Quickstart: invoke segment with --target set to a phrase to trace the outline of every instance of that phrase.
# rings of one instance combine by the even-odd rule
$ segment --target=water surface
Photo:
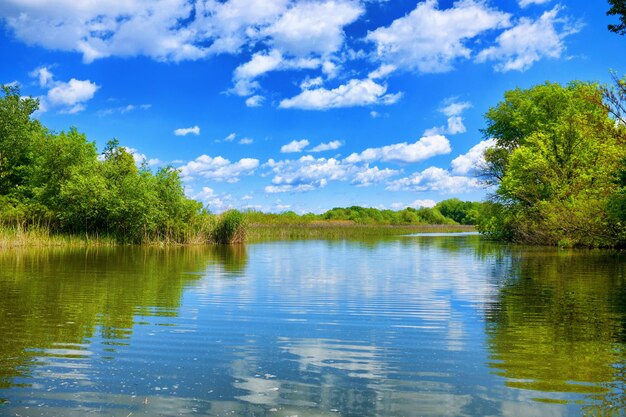
[[[626,257],[613,252],[515,248],[483,242],[477,236],[405,236],[381,241],[329,241],[275,242],[223,248],[44,250],[6,251],[0,254],[0,416],[135,416],[139,415],[260,416],[531,416],[623,415],[626,411]]]

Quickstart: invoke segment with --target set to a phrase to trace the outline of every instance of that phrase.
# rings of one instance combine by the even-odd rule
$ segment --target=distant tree
[[[622,35],[626,34],[626,0],[608,0],[611,7],[607,13],[607,15],[612,16],[618,16],[620,20],[620,24],[609,24],[608,27],[609,30],[618,34]]]

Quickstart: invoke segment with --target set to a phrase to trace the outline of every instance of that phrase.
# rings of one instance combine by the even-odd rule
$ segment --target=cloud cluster
[[[447,126],[440,126],[429,129],[424,132],[425,136],[441,134],[448,134],[453,135],[463,133],[467,131],[463,121],[462,113],[467,109],[472,107],[471,103],[467,102],[459,102],[454,98],[446,99],[446,106],[440,109],[441,113],[448,117],[447,122]]]
[[[180,167],[179,168],[183,177],[189,180],[197,178],[202,178],[212,180],[218,182],[224,182],[233,183],[238,182],[241,176],[252,174],[259,166],[259,160],[252,158],[243,158],[236,162],[232,162],[220,156],[214,157],[206,155],[202,155],[197,158]]]
[[[412,163],[419,162],[438,155],[447,154],[451,152],[450,142],[447,138],[441,135],[424,136],[414,143],[409,143],[405,142],[401,143],[393,144],[377,148],[369,148],[360,153],[354,153],[347,157],[346,161],[350,163],[381,161],[389,162],[391,161],[407,163]]]
[[[470,0],[457,1],[450,9],[439,9],[437,0],[427,0],[417,4],[416,8],[406,16],[396,19],[389,27],[382,27],[368,33],[366,39],[375,45],[378,59],[399,68],[427,73],[445,72],[451,70],[457,60],[471,58],[472,51],[467,42],[487,31],[509,27],[511,19],[510,15],[487,6],[486,2]]]
[[[572,22],[568,19],[558,17],[561,8],[557,6],[552,10],[544,12],[540,18],[534,21],[528,18],[523,18],[513,27],[505,31],[497,37],[495,46],[490,47],[480,52],[476,58],[476,62],[496,61],[494,68],[498,72],[517,71],[524,71],[528,69],[536,62],[544,58],[559,58],[565,50],[564,38],[581,30],[580,23]]]
[[[30,45],[79,53],[87,63],[108,57],[146,56],[159,61],[175,61],[209,59],[218,54],[237,54],[243,61],[233,72],[231,93],[243,96],[248,107],[260,107],[267,101],[261,83],[264,76],[275,71],[304,71],[300,92],[278,101],[280,108],[320,110],[343,107],[395,104],[403,94],[398,91],[388,93],[387,79],[396,72],[409,71],[432,73],[451,71],[460,62],[494,62],[495,71],[525,70],[541,59],[562,57],[565,51],[565,38],[579,30],[580,25],[563,16],[563,7],[557,6],[536,19],[506,12],[483,0],[459,0],[444,8],[438,0],[419,1],[411,12],[382,27],[372,27],[364,36],[362,31],[346,33],[355,22],[367,23],[365,16],[369,0],[125,0],[80,1],[58,0],[6,0],[0,3],[0,18],[18,39]],[[71,80],[52,95],[57,103],[65,104],[67,112],[77,112],[97,86],[78,80]],[[531,4],[542,5],[550,0],[519,0],[520,14]],[[52,78],[47,68],[36,74],[41,85],[47,85]],[[448,131],[461,128],[457,120],[452,120]],[[355,61],[368,63],[355,71]],[[66,90],[74,90],[74,102],[70,105],[72,95]]]
[[[46,95],[38,97],[40,103],[39,114],[53,108],[57,109],[61,113],[74,114],[82,111],[86,108],[85,103],[93,98],[96,92],[101,87],[89,80],[78,80],[73,78],[66,82],[56,81],[52,72],[46,67],[40,67],[31,72],[30,76],[37,79],[40,87],[48,90]]]
[[[417,192],[430,191],[435,191],[445,193],[462,193],[467,192],[473,189],[480,189],[482,185],[478,179],[460,175],[455,175],[444,169],[437,167],[430,167],[420,172],[416,172],[407,177],[396,180],[389,183],[386,189],[393,191],[413,191]]]

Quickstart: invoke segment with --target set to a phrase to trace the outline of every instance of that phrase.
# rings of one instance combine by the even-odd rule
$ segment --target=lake
[[[0,253],[0,415],[13,416],[291,416],[536,416],[625,415],[626,405],[626,256],[615,252],[513,247],[481,241],[477,235],[439,236],[434,235],[366,241],[303,241],[259,243],[233,247],[45,249],[7,250]]]

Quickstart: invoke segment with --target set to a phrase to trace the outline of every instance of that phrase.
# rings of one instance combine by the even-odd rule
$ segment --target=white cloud
[[[40,86],[41,87],[43,88],[47,86],[49,82],[53,81],[53,75],[47,67],[39,67],[28,74],[33,78],[37,78]]]
[[[437,203],[433,200],[429,199],[422,200],[418,199],[408,204],[400,203],[392,203],[391,205],[392,209],[399,210],[404,209],[409,207],[416,208],[431,208],[435,207]]]
[[[236,137],[236,133],[231,133],[223,139],[225,140],[223,141],[228,142],[232,142]]]
[[[468,102],[460,102],[452,101],[440,110],[445,115],[449,117],[455,116],[459,116],[466,110],[472,107],[472,104]]]
[[[232,204],[233,197],[229,194],[224,194],[218,195],[212,188],[208,187],[202,187],[202,190],[197,193],[190,192],[190,197],[203,203],[207,207],[211,210],[218,213],[235,207]]]
[[[334,158],[315,158],[309,155],[293,160],[275,161],[271,159],[268,161],[267,165],[274,174],[272,181],[273,185],[290,185],[294,188],[300,186],[309,186],[316,188],[325,186],[328,181],[340,181],[347,180],[351,174],[355,172],[356,168],[351,164],[346,164]],[[300,190],[304,190],[309,187],[304,187]]]
[[[118,113],[123,115],[132,112],[136,110],[148,110],[153,106],[150,104],[140,104],[142,105],[127,104],[129,105],[112,108],[103,109],[98,111],[97,114],[101,116],[106,116]]]
[[[369,167],[360,172],[356,173],[351,183],[361,187],[383,182],[391,177],[398,175],[402,171],[389,169],[388,168],[380,169],[377,166],[370,168]]]
[[[362,80],[352,79],[348,83],[333,89],[320,88],[304,90],[297,96],[287,99],[281,100],[279,108],[295,108],[309,110],[323,110],[333,108],[349,107],[378,104],[388,105],[393,104],[402,97],[402,93],[390,94],[386,94],[387,86],[379,84],[370,79],[366,79]]]
[[[309,89],[312,87],[318,87],[322,85],[323,81],[322,77],[317,76],[319,77],[305,79],[304,81],[300,83],[300,88],[303,90]]]
[[[488,7],[486,2],[471,0],[459,0],[451,8],[439,10],[437,0],[427,0],[418,4],[411,13],[394,21],[389,27],[382,27],[368,33],[367,39],[376,45],[377,56],[382,62],[395,65],[396,67],[428,73],[449,71],[459,58],[469,59],[472,51],[465,43],[486,31],[509,26],[510,15]]]
[[[298,141],[294,140],[287,144],[282,146],[280,149],[281,154],[282,153],[297,153],[301,152],[309,145],[309,141],[305,139],[303,139]]]
[[[274,23],[262,33],[271,37],[271,42],[274,46],[287,53],[296,56],[306,56],[313,54],[324,56],[338,51],[344,41],[343,27],[355,21],[364,11],[358,2],[349,0],[334,0],[332,1],[309,1],[297,2],[290,8]]]
[[[265,99],[263,96],[257,95],[255,95],[250,97],[245,100],[245,103],[247,107],[261,107]]]
[[[340,140],[336,140],[326,143],[321,143],[310,150],[310,152],[321,152],[331,150],[335,150],[342,146],[343,144]]]
[[[536,4],[539,5],[547,3],[551,1],[552,0],[519,0],[519,3],[520,7],[524,8],[532,4]]]
[[[190,134],[192,134],[198,136],[200,133],[200,127],[196,125],[196,126],[185,128],[179,128],[174,130],[174,134],[177,136],[186,136]]]
[[[386,189],[393,191],[434,191],[451,194],[468,192],[474,189],[482,188],[480,182],[475,178],[470,178],[465,176],[453,175],[448,171],[444,169],[436,167],[429,167],[423,171],[414,173],[410,176],[393,181],[389,183]]]
[[[266,186],[264,189],[265,192],[269,194],[283,193],[292,192],[303,192],[312,191],[318,188],[324,187],[327,183],[323,180],[319,180],[315,185],[311,184],[289,185],[280,185],[278,186],[274,185]]]
[[[424,136],[414,143],[410,144],[406,142],[389,145],[378,148],[369,148],[359,154],[354,153],[347,157],[346,161],[350,163],[365,162],[369,162],[378,160],[385,161],[392,161],[408,163],[412,163],[419,162],[434,156],[451,153],[450,141],[445,137],[440,135]]]
[[[76,105],[89,100],[93,97],[99,86],[88,80],[78,80],[73,78],[68,82],[56,82],[54,87],[48,91],[47,98],[52,105],[69,106],[76,106]]]
[[[475,172],[480,169],[485,164],[484,155],[485,150],[495,146],[495,139],[488,139],[480,142],[474,146],[465,154],[459,156],[450,162],[452,169],[455,174],[466,175]]]
[[[581,27],[579,23],[572,23],[566,18],[557,17],[562,8],[558,6],[551,10],[544,12],[540,18],[534,21],[528,18],[521,18],[516,26],[505,31],[496,38],[496,46],[490,47],[480,52],[476,58],[476,62],[496,61],[494,68],[498,72],[519,71],[524,71],[528,69],[536,62],[544,58],[560,58],[565,50],[564,38],[579,31]]]
[[[376,79],[385,78],[392,73],[397,69],[395,65],[387,64],[383,64],[378,68],[374,71],[368,74],[368,78],[372,79]]]
[[[160,165],[164,164],[162,161],[156,158],[149,158],[144,154],[138,151],[137,149],[129,147],[121,147],[124,149],[133,157],[135,164],[139,167],[145,163],[150,167]]]
[[[471,103],[467,102],[456,102],[454,98],[446,99],[447,105],[439,110],[439,111],[448,117],[447,122],[447,126],[441,126],[428,129],[424,132],[424,136],[448,134],[453,135],[463,133],[465,133],[467,130],[463,122],[463,118],[461,115],[465,110],[472,107]]]
[[[238,143],[242,145],[248,145],[254,143],[254,140],[250,138],[242,138]]]
[[[40,87],[48,89],[46,96],[39,96],[40,105],[37,113],[41,113],[45,112],[51,108],[59,108],[59,113],[66,114],[74,114],[84,110],[86,107],[84,103],[92,99],[96,92],[100,87],[95,83],[88,80],[78,80],[73,78],[68,82],[55,81],[52,72],[46,67],[41,67],[30,72],[30,76],[38,79]]]
[[[184,177],[190,178],[201,177],[219,182],[223,181],[231,183],[239,181],[239,177],[245,175],[249,175],[253,173],[259,165],[259,160],[251,158],[244,158],[236,162],[232,162],[220,156],[214,158],[207,155],[203,155],[190,162],[180,167],[181,173]]]

